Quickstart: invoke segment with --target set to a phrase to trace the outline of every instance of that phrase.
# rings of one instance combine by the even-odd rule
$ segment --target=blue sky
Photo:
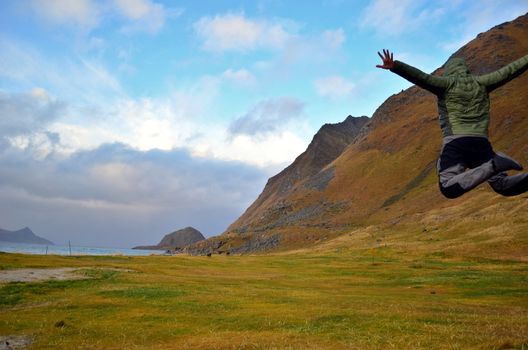
[[[453,52],[483,31],[528,12],[528,0],[478,1],[373,0],[369,1],[324,0],[303,2],[279,0],[239,1],[69,0],[1,1],[0,6],[0,228],[13,229],[29,226],[36,232],[61,244],[69,240],[81,245],[122,246],[155,243],[167,232],[192,225],[209,236],[221,233],[258,196],[268,178],[282,169],[304,150],[321,124],[343,121],[347,115],[370,115],[387,97],[409,86],[408,82],[375,67],[379,60],[376,51],[386,47],[395,51],[395,57],[429,72],[442,65]]]

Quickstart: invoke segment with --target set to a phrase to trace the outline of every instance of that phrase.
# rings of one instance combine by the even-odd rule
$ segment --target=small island
[[[205,239],[205,238],[201,232],[192,227],[186,227],[186,228],[175,231],[164,236],[162,240],[156,245],[137,246],[132,249],[153,250],[165,250],[172,253],[173,252],[179,251],[185,247]]]

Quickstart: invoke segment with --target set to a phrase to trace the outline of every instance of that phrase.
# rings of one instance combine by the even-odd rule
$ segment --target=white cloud
[[[72,24],[84,27],[94,27],[99,21],[100,10],[94,1],[90,0],[32,0],[32,6],[37,15],[41,16],[53,23],[58,24]]]
[[[152,33],[158,32],[164,25],[167,17],[178,17],[183,11],[179,9],[166,9],[163,4],[153,2],[149,0],[115,0],[116,9],[131,23],[122,28],[124,32],[146,31]]]
[[[253,87],[256,83],[256,79],[254,75],[249,71],[245,69],[234,70],[229,68],[228,70],[224,71],[221,76],[225,79],[243,87]]]
[[[137,100],[127,98],[116,101],[97,112],[100,114],[89,119],[81,118],[66,120],[60,120],[50,125],[48,129],[53,132],[61,135],[58,150],[65,154],[72,154],[79,151],[95,149],[103,144],[120,142],[140,151],[148,151],[153,149],[168,150],[180,147],[188,147],[187,140],[197,132],[195,123],[185,118],[182,114],[187,115],[186,107],[177,106],[173,100],[145,98]],[[77,110],[77,113],[82,113],[82,110]]]
[[[397,3],[392,0],[372,0],[362,13],[360,21],[360,27],[372,29],[380,34],[387,35],[398,35],[404,32],[414,31],[422,25],[435,20],[444,15],[445,11],[442,7],[429,9],[424,6],[428,4],[422,0],[399,0]]]
[[[133,20],[138,20],[149,16],[154,13],[162,11],[162,6],[159,4],[155,4],[147,0],[115,0],[117,7],[121,12],[125,16]]]
[[[85,150],[92,150],[108,143],[120,143],[142,152],[161,150],[186,149],[193,157],[205,159],[216,159],[220,161],[236,161],[255,166],[276,170],[293,159],[305,149],[310,131],[305,122],[299,118],[302,108],[296,101],[286,99],[280,103],[264,103],[258,104],[242,117],[228,126],[224,124],[211,122],[205,123],[189,114],[187,108],[192,108],[192,101],[186,106],[175,101],[184,102],[180,95],[178,99],[166,100],[145,99],[137,100],[123,100],[108,109],[106,118],[100,117],[91,123],[75,124],[58,121],[48,127],[49,132],[60,135],[60,143],[54,147],[55,151],[67,156]]]
[[[203,146],[202,150],[203,154],[211,156],[218,159],[237,161],[252,165],[267,170],[268,174],[272,175],[283,169],[286,165],[290,163],[301,153],[305,150],[308,144],[306,134],[300,134],[308,129],[301,121],[294,128],[293,126],[288,130],[283,130],[273,133],[264,134],[257,137],[245,134],[238,134],[234,135],[223,132],[224,140],[217,143],[220,138]]]
[[[319,95],[333,99],[339,99],[349,97],[354,90],[355,85],[351,82],[340,76],[330,76],[318,79],[314,83],[316,90]]]
[[[66,105],[68,113],[54,113],[52,118],[41,126],[31,121],[21,126],[20,118],[13,127],[23,128],[9,139],[11,145],[34,153],[35,158],[39,159],[52,153],[62,157],[69,157],[79,152],[93,150],[105,144],[120,143],[139,151],[185,149],[195,157],[225,161],[237,161],[264,168],[273,169],[293,160],[306,146],[311,130],[302,119],[303,103],[289,97],[260,102],[241,117],[229,125],[221,122],[205,122],[205,118],[213,113],[215,88],[205,79],[201,84],[173,92],[169,98],[144,98],[140,99],[122,98],[97,109],[89,110],[91,114],[87,117],[85,107]],[[10,113],[6,121],[16,121]],[[50,107],[40,114],[52,115],[48,111]],[[50,136],[57,136],[54,140],[47,141]],[[42,91],[36,90],[33,94],[40,95]]]
[[[294,35],[289,33],[284,23],[253,19],[246,18],[243,14],[237,14],[229,13],[224,15],[218,15],[214,17],[203,17],[193,25],[197,34],[203,41],[202,46],[204,50],[216,52],[231,51],[247,51],[257,49],[282,49]]]
[[[168,18],[180,16],[183,10],[178,8],[166,8],[163,4],[148,0],[114,0],[110,3],[104,1],[84,0],[31,0],[31,6],[36,16],[43,18],[49,22],[56,25],[73,25],[88,31],[98,26],[104,19],[111,18],[111,15],[117,13],[127,22],[122,28],[122,32],[128,33],[142,31],[155,33],[162,29],[165,23]]]

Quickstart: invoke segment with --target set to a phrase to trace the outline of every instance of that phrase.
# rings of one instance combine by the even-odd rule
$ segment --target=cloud
[[[406,32],[417,30],[421,25],[435,21],[445,14],[445,10],[441,7],[435,8],[426,8],[427,3],[422,0],[401,0],[396,3],[391,0],[372,0],[362,13],[360,20],[360,27],[371,29],[382,35],[394,36]]]
[[[258,49],[280,49],[284,47],[293,36],[286,27],[285,23],[273,21],[246,18],[243,14],[228,13],[224,15],[217,15],[214,17],[204,17],[197,21],[194,25],[195,32],[202,41],[202,48],[207,51],[219,52],[230,51],[239,51],[243,52]]]
[[[69,0],[32,0],[31,3],[33,9],[37,15],[44,18],[54,24],[70,24],[82,27],[89,28],[96,26],[99,21],[100,9],[93,0],[77,0],[73,1]]]
[[[208,100],[211,96],[207,89],[203,87],[173,92],[171,98],[158,99],[148,98],[138,99],[122,99],[100,111],[90,119],[77,122],[58,120],[49,125],[47,130],[60,135],[60,143],[54,147],[56,152],[68,155],[84,150],[92,150],[103,144],[115,142],[125,144],[138,151],[185,149],[195,157],[241,162],[262,168],[276,170],[293,159],[303,151],[311,134],[311,130],[301,118],[304,106],[301,102],[291,98],[283,98],[261,102],[255,106],[239,120],[228,125],[222,122],[207,121],[206,117],[213,113],[214,107]],[[288,128],[295,121],[295,127]],[[84,113],[80,110],[76,113]]]
[[[154,2],[150,0],[115,0],[111,2],[88,0],[31,0],[31,7],[35,15],[44,19],[50,23],[56,25],[72,25],[80,28],[89,31],[97,27],[105,20],[112,17],[116,13],[127,22],[122,28],[122,32],[129,33],[143,31],[151,33],[156,33],[163,28],[167,18],[176,17],[180,16],[183,10],[178,8],[166,8],[163,4]]]
[[[242,162],[268,169],[275,169],[294,159],[306,146],[312,131],[301,119],[292,117],[296,113],[301,114],[304,107],[302,103],[294,99],[275,99],[254,107],[237,122],[229,124],[221,120],[210,121],[215,114],[222,80],[227,80],[237,84],[252,84],[252,73],[246,70],[227,70],[219,77],[204,76],[188,85],[170,89],[166,97],[131,98],[123,92],[119,82],[104,65],[78,57],[74,59],[52,60],[38,51],[0,36],[0,77],[16,90],[30,91],[36,86],[42,86],[48,95],[59,96],[64,106],[56,110],[57,117],[31,132],[8,139],[0,137],[2,149],[8,144],[18,149],[26,150],[37,159],[45,158],[54,152],[65,157],[80,151],[93,150],[107,143],[122,143],[140,151],[159,149],[168,151],[175,148],[185,148],[194,156]],[[16,115],[10,113],[5,122],[14,126]],[[287,126],[294,120],[298,123],[288,133]],[[59,135],[58,140],[52,141],[48,135]],[[246,138],[248,134],[259,136]]]
[[[147,17],[154,16],[159,16],[163,11],[163,7],[159,4],[155,4],[147,0],[115,0],[116,5],[123,15],[132,20],[139,20]]]
[[[228,70],[224,71],[221,76],[225,79],[243,87],[253,87],[256,83],[256,79],[254,75],[249,71],[245,69],[234,70],[229,68]]]
[[[221,121],[210,121],[214,114],[221,80],[213,77],[203,77],[190,85],[169,91],[168,96],[160,98],[132,98],[120,95],[116,96],[107,91],[108,96],[76,100],[66,99],[56,100],[45,89],[37,88],[23,94],[0,93],[0,103],[2,133],[0,145],[3,150],[9,145],[17,149],[26,151],[36,159],[42,159],[53,153],[66,157],[81,151],[93,150],[107,143],[121,143],[139,151],[162,150],[169,151],[176,148],[187,149],[193,156],[241,162],[268,169],[277,167],[295,158],[305,147],[311,130],[304,125],[300,129],[298,125],[289,133],[284,132],[288,122],[295,119],[293,114],[302,111],[302,103],[293,99],[283,98],[262,103],[246,114],[246,118],[238,122],[240,134],[234,135],[229,128],[237,128]],[[259,137],[242,138],[250,131],[251,122],[261,124],[264,129],[252,131]],[[231,78],[249,78],[243,71],[232,71]],[[63,86],[67,99],[75,91],[75,87]],[[86,81],[86,90],[81,93],[89,93],[90,83]],[[87,79],[94,79],[96,73],[89,73]],[[81,76],[75,84],[84,83]],[[281,118],[274,122],[271,118]],[[55,75],[51,69],[48,74]],[[59,82],[66,84],[67,80]],[[266,116],[261,113],[271,113]]]
[[[66,158],[51,156],[41,160],[35,160],[23,150],[0,153],[0,161],[3,165],[0,169],[0,221],[5,227],[30,226],[53,240],[63,243],[69,239],[79,244],[122,246],[132,246],[138,244],[155,244],[165,234],[173,230],[191,225],[196,227],[208,235],[221,233],[231,222],[235,220],[258,194],[269,174],[264,170],[238,162],[223,161],[193,157],[184,148],[167,151],[154,150],[146,152],[138,151],[121,144],[106,144],[94,150],[75,153]]]
[[[164,25],[167,17],[177,17],[184,11],[180,9],[166,9],[163,4],[153,2],[149,0],[115,0],[115,4],[117,11],[131,23],[122,28],[124,32],[146,31],[152,33],[158,32]]]
[[[54,99],[49,95],[47,91],[41,88],[35,88],[31,91],[26,93],[8,93],[0,91],[0,153],[4,152],[12,148],[24,150],[32,154],[35,159],[42,159],[57,150],[61,142],[59,134],[48,130],[49,126],[54,122],[69,113],[69,106],[65,103]]]
[[[228,52],[240,52],[245,53],[258,50],[267,50],[279,54],[270,66],[272,70],[283,71],[289,67],[299,62],[305,63],[310,62],[319,62],[330,59],[335,60],[337,51],[341,49],[346,40],[346,34],[342,28],[330,29],[314,34],[300,34],[301,25],[291,20],[281,19],[250,18],[242,14],[229,13],[220,15],[204,17],[194,23],[194,30],[201,43],[202,50],[219,53]]]
[[[33,133],[41,130],[66,112],[67,107],[65,103],[57,101],[50,97],[47,91],[41,88],[35,88],[31,91],[26,93],[8,93],[0,91],[0,137],[14,137]]]
[[[260,102],[256,105],[247,113],[232,122],[229,127],[229,132],[234,135],[239,134],[243,134],[251,136],[261,135],[271,133],[281,129],[284,125],[293,120],[298,119],[302,116],[304,108],[304,103],[294,98],[286,97],[281,97]]]

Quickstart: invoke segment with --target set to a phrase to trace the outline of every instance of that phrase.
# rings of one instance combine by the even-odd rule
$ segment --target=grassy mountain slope
[[[486,184],[456,200],[447,200],[438,192],[435,165],[441,144],[441,136],[437,120],[436,97],[416,87],[412,87],[387,99],[377,110],[350,145],[333,161],[324,167],[316,174],[298,181],[279,199],[258,202],[251,207],[251,215],[245,215],[234,223],[223,235],[203,242],[189,251],[197,253],[209,250],[230,251],[252,251],[276,248],[287,249],[308,246],[340,237],[322,246],[333,247],[340,244],[386,244],[387,240],[409,247],[420,241],[427,231],[431,237],[430,241],[438,242],[438,249],[501,255],[526,256],[528,239],[528,195],[506,198],[496,195]],[[528,166],[528,73],[493,92],[491,96],[491,121],[490,138],[495,149],[504,151]],[[495,27],[479,36],[456,52],[453,56],[464,57],[474,74],[490,72],[528,53],[528,14],[513,21]],[[311,186],[310,180],[318,176],[328,180]],[[268,185],[259,198],[268,196]],[[369,237],[365,241],[358,237]]]

